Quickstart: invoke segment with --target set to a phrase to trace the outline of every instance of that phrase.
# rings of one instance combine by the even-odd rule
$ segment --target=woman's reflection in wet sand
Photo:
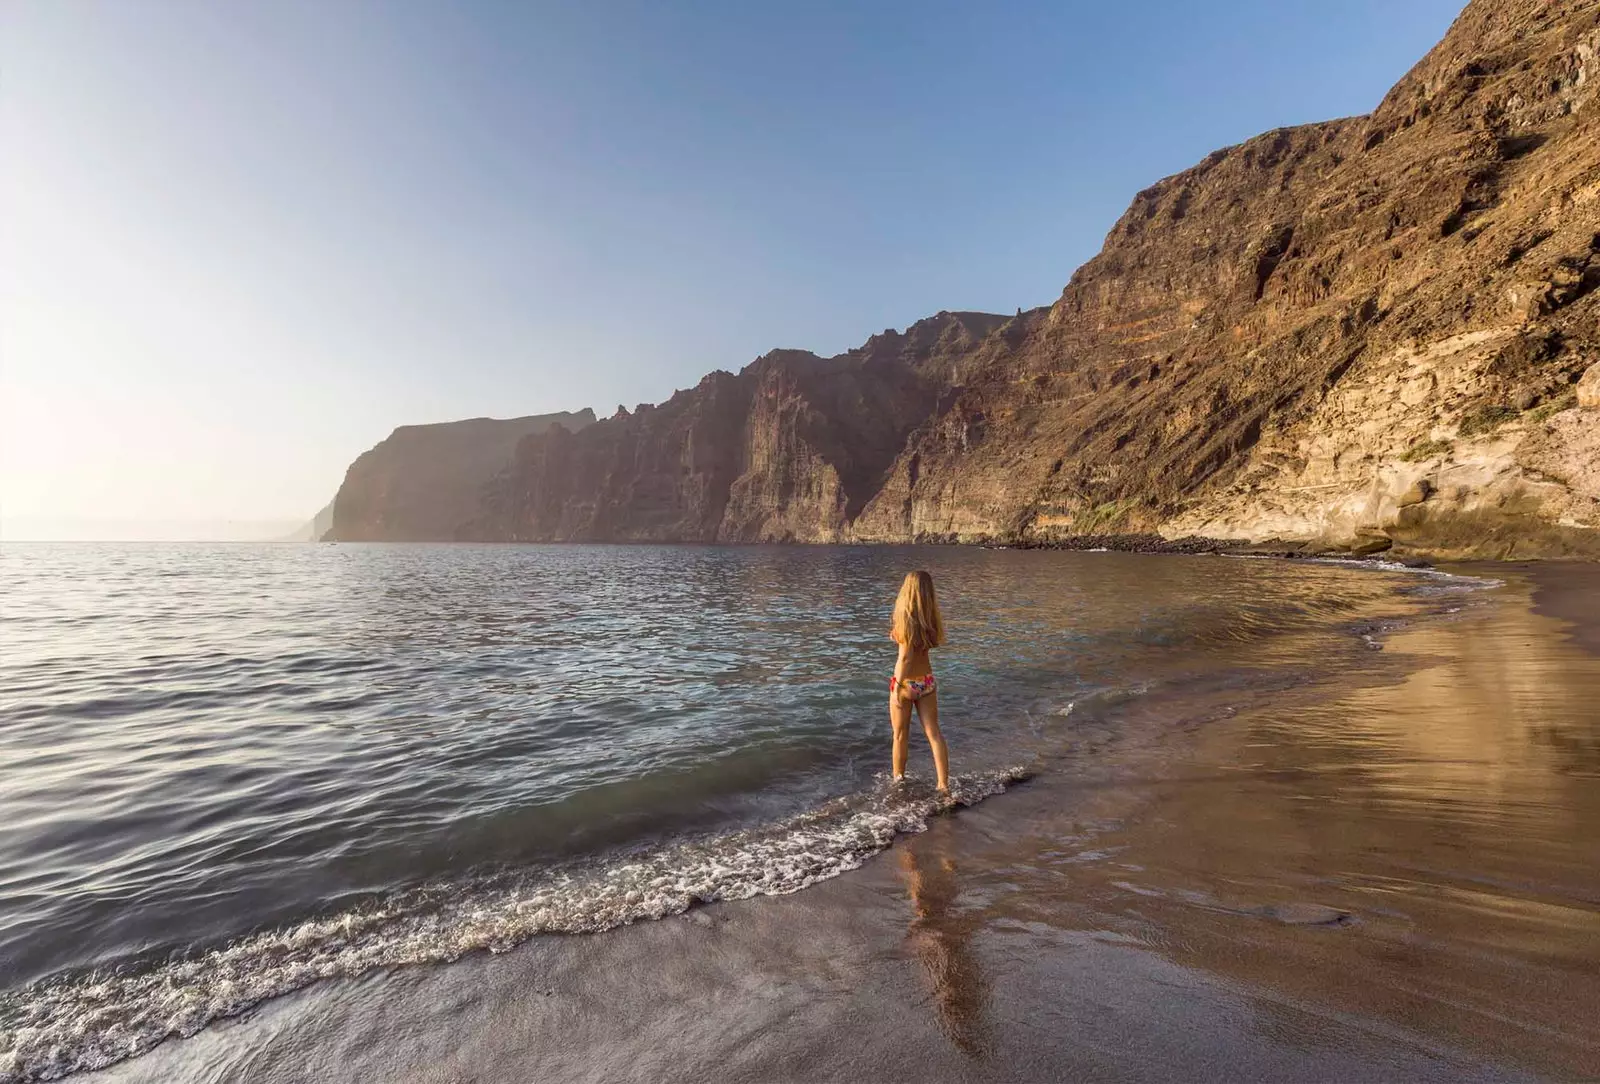
[[[961,1053],[976,1058],[988,1054],[987,1009],[988,988],[970,942],[979,920],[962,914],[955,904],[959,891],[955,865],[937,825],[928,834],[904,847],[901,859],[913,911],[907,937],[924,970],[942,1029]]]

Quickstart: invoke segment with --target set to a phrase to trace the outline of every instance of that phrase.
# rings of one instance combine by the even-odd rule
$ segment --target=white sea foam
[[[1366,558],[1316,557],[1303,559],[1312,563],[1333,565],[1351,568],[1413,575],[1451,582],[1465,589],[1488,589],[1503,586],[1504,581],[1485,576],[1471,576],[1447,571],[1428,566],[1415,566],[1387,560]]]
[[[898,788],[876,795],[841,799],[780,824],[675,845],[598,865],[489,877],[465,884],[433,886],[394,896],[381,904],[254,935],[214,949],[142,967],[65,976],[0,996],[0,1080],[6,1084],[57,1079],[72,1072],[101,1068],[142,1052],[170,1037],[192,1035],[211,1022],[323,979],[353,977],[378,968],[449,962],[475,951],[502,952],[541,933],[589,933],[683,912],[695,903],[791,893],[858,867],[902,833],[921,832],[931,817],[950,805],[972,805],[1027,776],[1026,769],[1014,768],[953,778],[950,800]]]
[[[1357,570],[1404,574],[1438,580],[1460,590],[1486,590],[1503,586],[1505,581],[1485,576],[1471,576],[1426,566],[1409,565],[1399,562],[1380,559],[1329,556],[1323,557],[1285,558],[1272,554],[1220,553],[1219,556],[1234,560],[1283,560],[1290,559],[1315,564],[1330,565]]]

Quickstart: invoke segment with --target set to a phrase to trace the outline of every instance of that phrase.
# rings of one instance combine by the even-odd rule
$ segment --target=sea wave
[[[889,786],[839,799],[780,823],[618,857],[593,865],[493,874],[463,883],[434,885],[390,896],[379,903],[252,935],[221,946],[159,962],[57,977],[0,997],[0,1080],[8,1084],[57,1079],[73,1072],[107,1067],[172,1037],[191,1036],[213,1021],[245,1012],[256,1004],[324,979],[353,977],[377,969],[452,961],[475,951],[503,952],[541,933],[596,933],[630,923],[680,914],[697,903],[789,894],[858,867],[901,834],[921,832],[932,817],[953,807],[973,805],[1031,774],[1018,766],[954,777],[948,799],[914,786]]]
[[[1356,569],[1406,574],[1452,583],[1464,589],[1480,589],[1485,590],[1503,586],[1504,581],[1491,577],[1465,574],[1423,565],[1413,565],[1389,560],[1369,558],[1317,557],[1304,559],[1316,564],[1332,565]]]

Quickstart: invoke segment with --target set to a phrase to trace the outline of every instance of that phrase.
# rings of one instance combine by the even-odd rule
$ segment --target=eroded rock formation
[[[374,536],[537,540],[1053,541],[1114,532],[1293,541],[1327,548],[1407,550],[1457,556],[1600,554],[1600,421],[1585,374],[1600,358],[1600,0],[1472,0],[1445,38],[1366,116],[1279,130],[1223,150],[1142,192],[1054,305],[1009,317],[946,312],[833,359],[780,350],[735,373],[717,372],[666,402],[592,424],[527,434],[495,472],[453,472],[449,499],[427,478],[387,484],[420,511],[404,516],[370,493],[335,517]]]

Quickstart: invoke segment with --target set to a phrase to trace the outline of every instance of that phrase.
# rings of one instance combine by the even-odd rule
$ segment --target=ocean
[[[1492,580],[1366,564],[935,547],[457,546],[37,543],[0,548],[0,1082],[44,1080],[115,1063],[314,983],[507,950],[537,937],[605,932],[707,903],[795,893],[864,864],[899,839],[1020,785],[1103,778],[1177,754],[1196,732],[1246,706],[1379,665],[1383,637],[1395,628],[1482,604]],[[911,778],[899,787],[887,780],[888,614],[901,576],[919,566],[934,573],[951,642],[935,654],[941,720],[952,752],[953,802],[935,795],[926,744],[913,726]]]

